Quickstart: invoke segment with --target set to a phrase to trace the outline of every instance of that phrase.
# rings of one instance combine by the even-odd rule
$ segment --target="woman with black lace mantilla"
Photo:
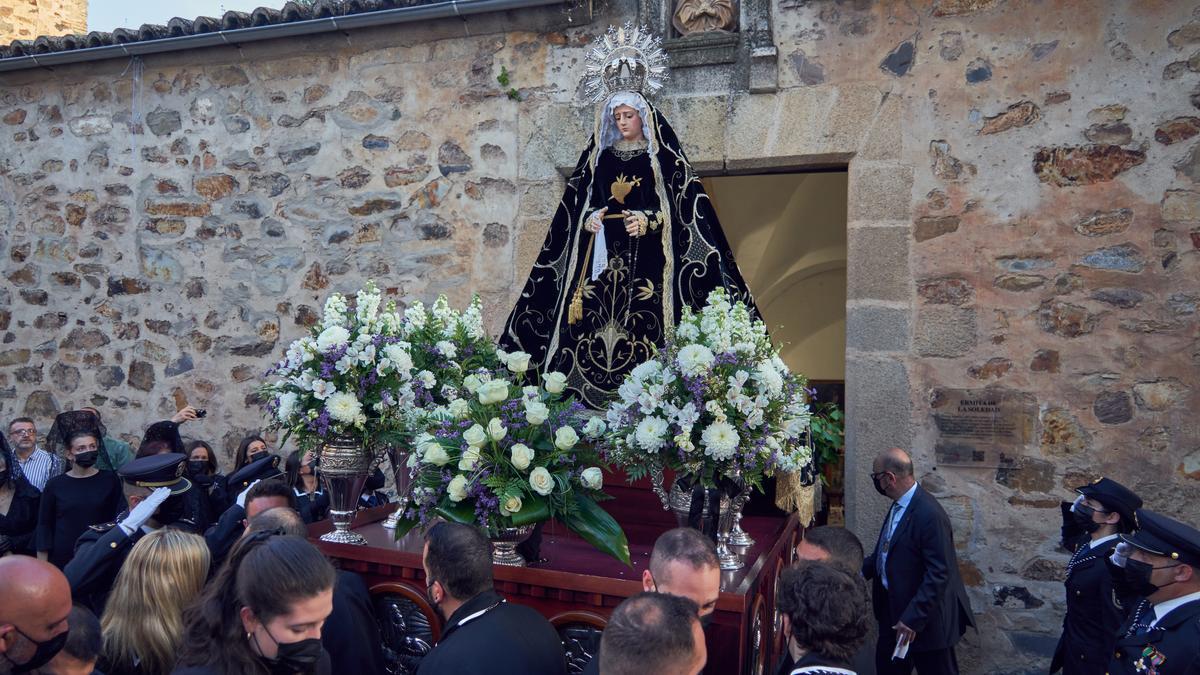
[[[610,29],[589,52],[585,90],[598,105],[592,138],[575,168],[535,264],[499,339],[504,350],[528,352],[541,372],[560,371],[566,375],[568,387],[587,407],[602,409],[632,369],[652,356],[685,307],[702,308],[710,291],[722,286],[734,298],[755,307],[709,200],[665,117],[643,96],[660,88],[666,75],[665,56],[651,33],[628,26]]]

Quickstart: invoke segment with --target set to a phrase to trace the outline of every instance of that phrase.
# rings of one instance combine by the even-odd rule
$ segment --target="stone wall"
[[[87,0],[0,0],[0,43],[5,44],[13,40],[31,40],[42,35],[59,35],[87,32]]]
[[[764,11],[774,42],[724,66],[682,68],[661,102],[698,168],[709,173],[748,173],[844,164],[849,171],[847,316],[848,522],[871,544],[883,509],[865,476],[873,454],[892,444],[913,448],[922,482],[940,498],[954,521],[961,565],[980,625],[959,652],[968,672],[1044,672],[1060,626],[1065,555],[1057,551],[1058,505],[1078,485],[1104,473],[1135,487],[1152,508],[1200,523],[1200,338],[1200,111],[1200,23],[1182,3],[988,0],[895,2],[778,0]],[[590,125],[590,111],[573,102],[583,51],[598,30],[647,11],[620,1],[591,18],[551,10],[412,26],[147,57],[141,65],[117,61],[11,74],[0,79],[0,250],[4,260],[0,294],[0,417],[28,411],[45,423],[56,409],[93,402],[127,435],[171,411],[181,397],[211,412],[192,432],[229,444],[260,421],[253,390],[273,356],[314,321],[323,296],[374,278],[400,301],[482,293],[497,329],[527,271]],[[1010,469],[958,469],[934,464],[930,399],[939,388],[1001,387],[1036,401],[1038,443]],[[512,78],[508,88],[495,80],[504,67]]]

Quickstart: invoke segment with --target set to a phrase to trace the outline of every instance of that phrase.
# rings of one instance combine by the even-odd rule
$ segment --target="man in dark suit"
[[[478,528],[453,522],[440,522],[426,533],[423,561],[429,600],[445,622],[438,645],[421,661],[417,675],[567,675],[565,654],[558,634],[547,620],[531,608],[509,603],[494,590],[490,545]]]
[[[915,668],[920,675],[956,675],[958,670],[954,647],[968,626],[974,624],[969,602],[959,572],[949,518],[935,498],[917,484],[909,453],[894,447],[875,458],[871,475],[876,490],[893,501],[883,524],[874,552],[863,563],[863,576],[872,582],[873,610],[880,629],[876,649],[876,671],[881,675],[908,675]],[[892,658],[898,646],[908,652],[901,658]]]
[[[1122,535],[1114,556],[1119,565],[1114,567],[1114,585],[1145,598],[1133,608],[1125,625],[1120,628],[1107,672],[1113,675],[1194,675],[1200,672],[1200,531],[1176,520],[1144,509],[1137,512],[1139,530],[1131,535]]]
[[[1119,534],[1132,532],[1135,526],[1135,513],[1143,501],[1128,488],[1107,477],[1076,489],[1079,495],[1069,512],[1072,523],[1088,536],[1088,540],[1080,544],[1067,565],[1066,578],[1066,612],[1063,623],[1063,632],[1051,664],[1050,672],[1063,671],[1065,675],[1102,675],[1106,670],[1118,629],[1124,621],[1136,598],[1122,597],[1114,593],[1112,581],[1105,562],[1117,544]]]

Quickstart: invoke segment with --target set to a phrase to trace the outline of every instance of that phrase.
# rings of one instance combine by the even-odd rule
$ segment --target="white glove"
[[[246,497],[248,493],[260,480],[255,480],[244,490],[240,492],[236,499],[236,504],[244,509],[245,505]]]
[[[129,512],[126,518],[117,524],[127,535],[131,535],[139,529],[152,517],[163,502],[171,496],[171,490],[165,486],[156,489]]]

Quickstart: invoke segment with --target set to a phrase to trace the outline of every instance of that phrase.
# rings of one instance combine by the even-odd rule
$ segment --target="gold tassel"
[[[583,318],[583,307],[582,286],[577,286],[569,306],[568,313],[568,324],[572,325]]]
[[[568,307],[568,325],[572,325],[577,322],[582,320],[583,316],[583,291],[590,266],[590,260],[595,243],[596,235],[592,232],[587,251],[581,265],[581,273],[577,282],[577,286]]]

